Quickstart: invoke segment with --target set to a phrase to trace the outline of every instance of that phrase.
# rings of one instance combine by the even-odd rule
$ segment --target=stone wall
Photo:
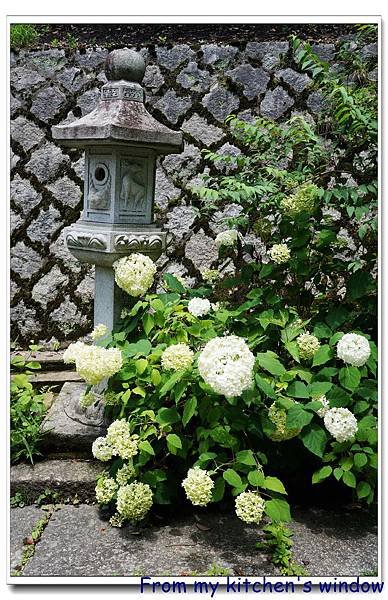
[[[75,260],[64,247],[62,228],[78,219],[82,205],[83,157],[79,151],[65,151],[54,143],[51,136],[51,126],[80,117],[93,109],[98,101],[100,87],[106,82],[103,65],[108,49],[65,50],[57,48],[48,50],[22,51],[11,55],[11,162],[11,302],[12,338],[22,344],[31,339],[48,340],[53,337],[62,341],[74,339],[90,330],[92,317],[93,271]],[[248,119],[257,114],[274,119],[286,119],[295,112],[309,113],[315,119],[322,108],[322,98],[307,75],[298,72],[293,62],[288,40],[284,37],[276,41],[256,42],[252,39],[231,45],[206,43],[149,46],[141,48],[148,64],[144,81],[148,110],[169,127],[184,130],[185,148],[183,154],[166,156],[158,166],[156,186],[156,217],[176,238],[168,257],[160,258],[160,267],[194,282],[201,269],[210,265],[217,255],[213,237],[223,227],[222,217],[234,214],[239,207],[232,204],[221,210],[216,221],[209,223],[200,219],[199,206],[188,189],[204,171],[205,165],[201,151],[205,148],[236,154],[240,150],[229,141],[223,120],[232,112]],[[319,42],[313,48],[322,59],[333,61],[335,44]],[[377,53],[376,45],[370,45],[361,51]]]

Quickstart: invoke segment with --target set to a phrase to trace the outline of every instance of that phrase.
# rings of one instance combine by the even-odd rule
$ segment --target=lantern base
[[[115,225],[85,221],[81,219],[65,229],[65,240],[67,248],[80,262],[94,264],[103,267],[111,267],[115,261],[122,257],[135,253],[139,253],[149,256],[152,260],[156,261],[166,249],[171,242],[173,236],[154,225]]]

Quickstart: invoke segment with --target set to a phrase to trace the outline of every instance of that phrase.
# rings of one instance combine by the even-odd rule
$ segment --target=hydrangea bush
[[[354,490],[356,499],[370,504],[374,498],[377,477],[376,218],[376,131],[375,83],[358,70],[354,53],[344,43],[338,55],[335,72],[315,56],[308,45],[294,39],[295,62],[308,73],[324,95],[326,108],[317,124],[297,114],[282,125],[259,118],[250,122],[229,118],[231,130],[241,151],[225,175],[213,167],[222,159],[215,153],[205,152],[210,171],[203,186],[193,190],[206,220],[230,202],[241,206],[241,215],[225,220],[225,231],[217,236],[219,260],[203,271],[201,283],[193,290],[169,273],[164,275],[164,292],[153,293],[154,265],[141,254],[119,260],[114,266],[117,284],[128,293],[128,303],[117,331],[107,334],[101,327],[94,335],[96,347],[90,351],[78,342],[70,347],[66,355],[90,384],[109,377],[104,394],[107,415],[112,421],[105,438],[98,438],[93,445],[93,455],[107,466],[96,487],[97,501],[112,508],[112,525],[119,526],[126,520],[142,520],[153,504],[177,503],[185,499],[200,507],[234,498],[237,517],[248,523],[260,523],[264,515],[276,522],[290,520],[287,492],[274,467],[272,457],[287,465],[294,459],[290,448],[300,447],[312,458],[299,468],[311,468],[312,483],[318,484],[329,477]],[[345,74],[352,72],[352,85],[344,87]]]

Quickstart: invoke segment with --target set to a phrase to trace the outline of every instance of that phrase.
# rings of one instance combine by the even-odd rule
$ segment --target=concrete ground
[[[139,529],[128,526],[121,529],[112,528],[96,506],[82,504],[78,506],[63,505],[52,513],[32,556],[19,571],[19,575],[40,577],[55,576],[142,576],[178,576],[204,574],[214,565],[228,569],[230,575],[264,576],[279,575],[266,552],[256,549],[254,544],[262,538],[260,527],[244,525],[234,514],[205,512],[161,522],[160,526],[145,526]],[[377,527],[372,515],[363,511],[345,511],[331,512],[318,509],[294,509],[292,528],[294,532],[294,559],[304,566],[309,576],[355,576],[376,571],[378,558]],[[11,509],[11,572],[22,563],[23,547],[36,522],[48,513],[36,507],[29,507]]]

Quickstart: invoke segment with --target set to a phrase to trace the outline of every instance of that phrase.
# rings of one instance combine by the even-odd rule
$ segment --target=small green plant
[[[43,517],[36,522],[29,536],[24,539],[23,551],[20,563],[16,567],[11,573],[12,576],[20,576],[24,568],[30,559],[34,556],[35,552],[35,546],[40,540],[44,530],[48,523],[51,517],[51,513],[49,513]]]
[[[60,498],[60,496],[58,492],[49,488],[45,488],[37,498],[34,503],[39,506],[50,504],[54,504],[58,502]]]
[[[58,38],[53,38],[50,43],[51,47],[56,48],[60,45],[60,40],[59,42]]]
[[[36,361],[26,361],[23,356],[18,355],[11,359],[11,366],[21,371],[11,377],[11,404],[10,408],[11,428],[11,461],[14,463],[27,458],[32,464],[34,461],[34,456],[41,455],[38,447],[43,435],[40,427],[46,412],[46,408],[44,402],[44,395],[35,391],[29,380],[29,376],[33,371],[41,368],[40,363]]]
[[[23,492],[16,492],[10,499],[10,504],[11,508],[17,508],[15,507],[23,508],[28,502],[27,498]]]
[[[69,32],[66,36],[66,40],[69,47],[69,48],[74,49],[77,47],[78,42],[78,38],[77,38],[70,33]]]
[[[219,566],[216,564],[212,564],[212,566],[203,574],[205,575],[215,577],[227,576],[232,574],[231,570],[227,567]]]
[[[256,547],[259,549],[271,550],[272,554],[272,561],[274,565],[278,567],[283,575],[292,576],[303,576],[308,574],[303,567],[293,560],[292,549],[293,542],[292,540],[293,532],[283,523],[274,523],[274,522],[262,528],[266,538],[264,542],[257,543]]]
[[[12,49],[17,50],[24,48],[33,44],[39,38],[39,34],[35,26],[30,24],[11,24],[10,29],[10,45]]]

